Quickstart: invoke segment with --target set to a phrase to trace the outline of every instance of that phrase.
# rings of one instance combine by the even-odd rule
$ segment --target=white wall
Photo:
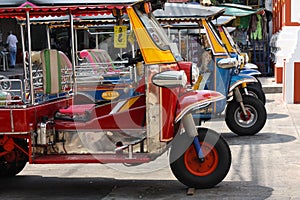
[[[291,0],[291,22],[300,22],[300,1],[298,0]]]

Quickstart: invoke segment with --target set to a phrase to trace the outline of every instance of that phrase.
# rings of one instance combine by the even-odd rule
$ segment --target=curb
[[[283,84],[282,86],[282,84],[278,84],[275,82],[275,78],[273,77],[260,77],[258,78],[262,84],[262,87],[265,94],[276,93],[282,93]]]
[[[282,86],[278,85],[263,85],[262,87],[265,94],[278,93],[282,93]]]

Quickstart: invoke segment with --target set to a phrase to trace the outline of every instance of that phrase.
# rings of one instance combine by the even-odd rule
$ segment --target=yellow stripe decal
[[[206,20],[204,19],[202,19],[202,24],[204,27],[207,33],[209,42],[210,42],[211,47],[213,50],[214,54],[223,54],[227,53],[227,52],[224,46],[221,44],[220,43],[216,37],[212,30],[209,26]]]
[[[225,31],[219,31],[221,38],[224,44],[229,52],[230,53],[237,53],[233,47],[231,45],[227,37],[224,32]]]
[[[118,112],[122,112],[128,110],[129,110],[129,108],[141,97],[139,96],[132,98],[127,101],[119,110]]]

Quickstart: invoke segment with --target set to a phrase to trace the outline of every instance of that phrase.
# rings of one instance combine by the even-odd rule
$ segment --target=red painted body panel
[[[12,109],[14,126],[14,132],[28,132],[33,129],[36,125],[37,121],[37,117],[36,115],[38,114],[36,108],[32,107],[28,107],[30,108],[20,109]],[[46,112],[45,115],[46,117]]]
[[[115,102],[111,104],[99,105],[91,108],[87,111],[88,115],[85,121],[74,121],[59,119],[55,120],[55,126],[56,130],[106,130],[138,129],[142,129],[145,125],[146,106],[145,101],[145,96],[141,95],[129,108],[123,111],[114,111],[117,105],[124,101]],[[86,112],[79,111],[81,114]]]
[[[1,121],[0,132],[4,133],[11,132],[23,132],[21,133],[29,132],[36,128],[37,123],[41,122],[43,116],[47,116],[48,118],[52,118],[57,111],[61,108],[63,108],[69,105],[71,101],[71,99],[61,99],[61,100],[44,103],[38,105],[26,107],[27,108],[6,108],[0,109],[0,119]],[[13,123],[13,128],[12,125],[12,121]]]
[[[166,88],[161,88],[162,90],[162,105],[164,109],[162,111],[162,122],[163,124],[161,140],[163,141],[167,141],[173,138],[174,136],[174,121],[176,110],[178,98],[178,89],[171,89],[173,90]]]
[[[146,107],[144,106],[142,107],[134,108],[127,111],[122,112],[109,115],[107,115],[96,117],[93,114],[89,119],[91,120],[85,121],[80,121],[56,120],[55,123],[55,129],[58,130],[68,130],[72,131],[89,130],[96,130],[100,131],[103,130],[107,130],[138,129],[142,129],[145,124],[145,117]],[[98,109],[102,109],[100,108],[98,107]]]
[[[11,132],[11,124],[10,113],[10,109],[0,109],[0,122],[1,120],[0,132]]]
[[[161,141],[167,141],[171,140],[174,136],[175,135],[174,130],[174,120],[177,107],[178,97],[180,95],[179,91],[180,92],[179,88],[160,88],[161,90],[161,104],[163,108],[162,113],[162,128]],[[161,71],[165,71],[170,70],[178,71],[179,69],[178,65],[170,64],[172,65],[162,65],[161,67]]]

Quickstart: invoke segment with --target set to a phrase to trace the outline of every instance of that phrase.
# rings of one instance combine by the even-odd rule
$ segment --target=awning
[[[216,25],[225,25],[236,19],[236,17],[234,16],[221,16],[216,19],[212,20],[212,22]]]
[[[27,1],[25,0],[0,0],[0,7],[17,7],[21,5]]]
[[[37,6],[80,6],[84,5],[88,6],[93,5],[108,5],[115,4],[119,5],[124,4],[133,4],[137,2],[142,1],[140,0],[93,0],[71,0],[73,1],[65,0],[0,0],[0,8],[5,7],[12,7],[10,8],[22,7],[23,4],[29,5],[31,4]]]
[[[208,18],[212,19],[216,18],[224,13],[225,9],[213,6],[208,6],[210,7],[199,5],[201,4],[188,4],[170,3],[166,3],[165,6],[165,10],[159,9],[155,11],[154,12],[155,17],[159,19],[161,21],[198,21],[203,18]]]
[[[14,17],[25,18],[27,13],[24,11],[29,11],[31,17],[52,16],[62,16],[67,15],[71,13],[76,16],[83,15],[91,16],[95,15],[104,14],[111,14],[111,9],[123,9],[125,13],[125,8],[135,3],[143,1],[141,0],[80,0],[74,0],[70,1],[62,0],[30,0],[26,1],[18,0],[9,0],[11,1],[4,0],[0,0],[0,18],[16,18]]]
[[[75,18],[74,19],[74,23],[85,22],[104,22],[102,23],[110,22],[114,21],[115,23],[116,19],[112,14],[102,14],[104,15],[88,16],[79,16]],[[51,16],[47,17],[40,17],[31,19],[31,23],[34,24],[61,24],[68,23],[69,21],[69,17],[67,16],[56,16],[52,17]],[[18,19],[18,23],[23,24],[21,23],[25,23],[25,20]],[[126,14],[124,15],[126,16],[125,18],[128,19]],[[121,17],[123,18],[125,17]]]
[[[78,5],[76,6],[83,5],[96,5],[103,4],[101,5],[107,4],[105,5],[114,4],[118,4],[116,5],[125,4],[132,4],[137,2],[141,0],[70,0],[72,1],[64,0],[28,0],[32,3],[38,6],[71,6]]]
[[[225,13],[222,15],[233,16],[239,17],[246,16],[254,14],[258,14],[262,13],[264,9],[263,8],[255,9],[250,8],[252,7],[236,4],[222,4],[217,6],[220,8],[221,8],[225,9]]]
[[[96,26],[107,24],[115,24],[117,19],[111,14],[107,15],[108,14],[102,14],[104,15],[88,16],[78,16],[74,18],[73,25],[75,28],[79,29]],[[36,25],[40,25],[44,24],[50,26],[48,27],[55,28],[66,27],[70,26],[69,16],[57,16],[53,17],[49,16],[51,17],[43,17],[33,18],[30,20],[31,24]],[[123,14],[122,18],[125,22],[129,21],[127,14]],[[24,24],[26,23],[24,19],[18,19],[18,23],[20,24]]]

